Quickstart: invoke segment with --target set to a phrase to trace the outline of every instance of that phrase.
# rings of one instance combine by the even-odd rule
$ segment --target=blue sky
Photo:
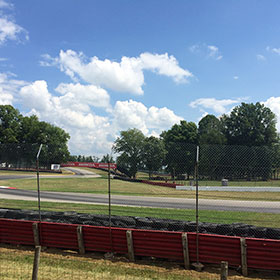
[[[25,115],[36,114],[39,118],[64,128],[72,136],[68,146],[73,154],[84,154],[101,155],[108,152],[120,131],[135,127],[142,130],[145,135],[157,135],[182,119],[197,122],[207,113],[219,116],[230,111],[233,107],[243,102],[263,102],[280,118],[280,35],[280,1],[270,1],[239,0],[226,1],[178,0],[171,1],[163,0],[105,0],[101,1],[89,0],[78,1],[70,0],[49,1],[37,0],[0,0],[0,104],[10,104],[17,108]],[[280,131],[280,123],[276,126]]]

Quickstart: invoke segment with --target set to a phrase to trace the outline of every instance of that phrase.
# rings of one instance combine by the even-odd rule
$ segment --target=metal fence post
[[[195,172],[196,190],[196,263],[193,263],[192,265],[197,271],[201,271],[202,270],[204,266],[199,262],[199,217],[198,192],[198,172],[199,154],[199,146],[197,146],[196,153]]]
[[[36,162],[37,176],[37,187],[38,203],[39,219],[40,223],[41,221],[41,211],[40,194],[40,189],[39,172],[39,158],[42,147],[42,144],[41,144],[38,151],[36,158]]]
[[[108,202],[109,206],[108,204],[109,218],[109,235],[110,241],[111,253],[113,253],[113,241],[112,236],[111,219],[111,179],[110,162],[110,156],[108,159]]]

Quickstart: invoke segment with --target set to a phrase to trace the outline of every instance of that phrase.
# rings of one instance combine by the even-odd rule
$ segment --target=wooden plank
[[[184,265],[185,269],[190,269],[190,261],[189,257],[188,240],[187,233],[182,233],[182,239],[183,251],[184,261]]]
[[[248,276],[247,258],[247,250],[246,239],[244,238],[240,238],[241,254],[241,261],[242,275],[244,276]]]
[[[36,246],[35,249],[34,260],[33,265],[32,280],[37,280],[38,278],[38,274],[39,266],[40,258],[41,246]]]
[[[40,240],[39,227],[39,223],[35,222],[37,223],[33,223],[32,226],[33,233],[34,243],[35,246],[39,246],[40,244]]]
[[[134,252],[133,241],[132,231],[131,230],[127,230],[129,231],[126,231],[127,244],[128,250],[128,256],[130,261],[134,262],[135,260]]]
[[[227,280],[228,274],[228,262],[224,261],[222,261],[221,264],[221,269],[220,280]]]
[[[85,250],[83,236],[82,226],[78,226],[77,229],[77,237],[79,250],[79,254],[83,255],[85,254]]]

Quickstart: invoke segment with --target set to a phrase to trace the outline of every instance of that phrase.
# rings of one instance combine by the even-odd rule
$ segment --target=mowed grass
[[[102,176],[98,178],[73,177],[67,178],[59,177],[59,174],[54,178],[48,178],[41,172],[42,177],[40,179],[40,188],[42,191],[65,192],[93,193],[104,194],[108,194],[108,173],[102,170],[87,168],[78,168],[95,172]],[[159,186],[155,186],[141,183],[130,182],[113,179],[111,181],[111,193],[114,195],[150,196],[188,198],[195,198],[195,191],[179,191],[173,188]],[[209,191],[200,191],[199,194],[200,199],[212,199],[235,200],[271,201],[280,201],[280,192],[231,192]],[[30,190],[37,190],[37,182],[36,177],[29,179],[0,180],[0,185],[5,186],[15,187],[19,189]],[[280,190],[280,181],[269,181],[265,182],[243,182],[243,186],[279,186]],[[200,181],[199,185],[217,186],[221,183],[217,181],[205,182],[207,181]],[[238,185],[234,182],[230,182],[230,185]],[[21,172],[14,172],[18,175],[22,174]],[[0,170],[0,175],[2,174]],[[13,173],[14,171],[9,171]]]
[[[251,212],[229,211],[199,210],[199,222],[206,222],[230,224],[235,223],[243,223],[258,226],[274,227],[279,228],[280,222],[280,215],[273,213],[259,213]],[[179,209],[138,207],[120,206],[111,206],[111,215],[127,216],[150,217],[169,219],[189,221],[195,221],[195,209]],[[74,211],[80,213],[103,214],[109,214],[109,210],[108,205],[87,204],[65,203],[45,202],[41,202],[41,211]],[[38,206],[36,201],[11,200],[5,199],[0,199],[0,208],[12,208],[29,210],[38,210]]]
[[[68,250],[48,249],[41,253],[38,278],[46,280],[61,279],[73,280],[80,279],[89,279],[102,280],[106,279],[121,280],[130,280],[134,279],[145,280],[152,279],[181,280],[216,280],[220,279],[219,268],[211,266],[206,266],[203,272],[198,272],[191,270],[185,270],[181,263],[171,262],[149,258],[137,259],[135,263],[131,263],[123,256],[114,256],[109,259],[104,259],[104,253],[88,253],[84,256],[79,256],[76,252]],[[31,247],[18,247],[3,245],[0,248],[0,279],[7,280],[21,279],[24,280],[31,279],[34,253]],[[260,280],[261,279],[279,279],[278,273],[268,272],[250,272],[250,279]],[[242,276],[233,269],[229,269],[229,275],[227,279],[232,280],[243,280],[248,278]]]
[[[5,176],[14,175],[18,176],[25,175],[36,176],[37,174],[37,172],[35,171],[16,171],[4,170],[0,170],[0,176]],[[65,170],[63,170],[62,173],[58,173],[52,172],[54,173],[46,172],[40,172],[40,175],[49,176],[54,176],[69,175],[73,175],[73,172]]]
[[[97,178],[85,178],[81,177],[77,178],[76,177],[70,178],[40,178],[40,188],[42,191],[65,192],[91,193],[106,194],[108,193],[108,179],[103,177]],[[195,198],[195,191],[181,191],[171,188],[151,185],[140,183],[129,182],[113,179],[111,181],[111,194],[116,195],[151,196],[165,197]],[[267,201],[280,201],[280,192],[229,192],[207,191],[200,191],[199,194],[200,199],[212,199],[235,200],[244,200]],[[2,180],[0,181],[0,185],[5,186],[15,187],[19,189],[30,190],[37,190],[37,182],[35,178],[33,179],[24,179]]]

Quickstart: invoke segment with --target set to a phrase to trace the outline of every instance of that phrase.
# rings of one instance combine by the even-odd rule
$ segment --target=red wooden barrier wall
[[[147,256],[163,258],[175,260],[183,262],[182,232],[176,232],[143,230],[131,229],[133,238],[134,255],[139,256]],[[199,261],[205,263],[220,264],[221,261],[228,261],[229,265],[237,267],[241,265],[241,259],[240,238],[206,234],[199,234]],[[114,228],[91,226],[83,225],[82,227],[85,250],[90,251],[113,252],[124,254],[128,253],[126,234],[127,229],[121,228]],[[280,270],[280,240],[246,238],[247,250],[247,260],[248,268]],[[42,222],[39,226],[40,237],[42,246],[70,249],[78,250],[77,231],[77,225]],[[33,221],[23,221],[7,219],[0,219],[0,243],[18,244],[27,245],[34,245],[34,239],[32,227]],[[188,233],[188,244],[190,259],[191,263],[196,261],[196,233]]]

